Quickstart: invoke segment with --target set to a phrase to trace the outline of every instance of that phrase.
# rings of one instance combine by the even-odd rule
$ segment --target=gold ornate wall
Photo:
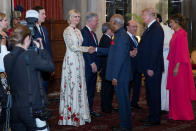
[[[162,15],[163,21],[164,23],[168,18],[168,0],[132,0],[132,13],[138,15],[136,16],[141,16],[141,13],[143,9],[148,8],[155,8],[156,11]],[[138,29],[137,35],[141,36],[144,30],[143,24],[142,26],[140,23],[139,27],[139,31]],[[133,19],[135,19],[134,17]]]

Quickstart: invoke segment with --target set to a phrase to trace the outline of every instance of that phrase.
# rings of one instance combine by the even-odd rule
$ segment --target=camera
[[[47,119],[52,116],[52,111],[45,107],[46,108],[40,109],[42,110],[37,110],[33,111],[33,116],[36,118],[38,118],[43,121],[49,120]]]
[[[4,38],[3,37],[0,33],[0,40]]]
[[[39,15],[37,11],[33,10],[28,10],[26,13],[26,21],[25,25],[27,25],[31,32],[31,43],[29,47],[29,49],[37,51],[37,47],[33,41],[35,41],[39,42],[37,39],[35,32],[36,23],[38,20],[38,15]]]

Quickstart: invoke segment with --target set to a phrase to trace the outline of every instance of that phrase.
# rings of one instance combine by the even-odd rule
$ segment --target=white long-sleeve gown
[[[169,111],[169,90],[166,89],[167,84],[168,68],[169,61],[167,59],[168,54],[169,50],[169,44],[171,39],[174,32],[174,31],[167,26],[162,24],[161,22],[161,25],[164,31],[164,46],[163,50],[164,66],[164,72],[162,74],[161,89],[161,110],[165,111]]]
[[[71,125],[75,126],[84,125],[86,121],[87,122],[91,121],[89,110],[89,106],[88,102],[86,86],[85,77],[85,67],[84,63],[83,54],[82,52],[86,52],[88,51],[88,47],[81,46],[83,39],[83,38],[80,31],[76,28],[74,29],[73,27],[69,26],[64,31],[63,35],[66,46],[66,51],[63,63],[62,72],[61,84],[60,97],[59,116],[59,120],[58,124],[61,125]]]

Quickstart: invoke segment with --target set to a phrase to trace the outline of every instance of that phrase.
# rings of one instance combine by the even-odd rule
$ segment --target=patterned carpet
[[[49,90],[49,108],[53,110],[53,115],[48,121],[50,128],[51,131],[111,131],[112,126],[117,126],[119,123],[119,114],[118,112],[110,113],[112,114],[101,113],[102,115],[101,117],[92,119],[91,123],[87,123],[86,125],[78,127],[68,126],[60,126],[57,124],[59,115],[58,116],[59,100],[59,89],[60,85],[59,82],[52,84]],[[148,114],[148,109],[146,104],[145,95],[145,88],[143,87],[142,86],[141,93],[139,104],[143,109],[141,110],[132,110],[133,130],[134,131],[196,131],[196,120],[192,121],[176,121],[167,119],[167,114],[164,114],[160,117],[162,117],[161,124],[157,126],[147,127],[143,126],[143,125],[140,121],[140,120],[145,118]],[[94,108],[97,112],[101,112],[100,109],[100,95],[101,94],[97,93],[96,94],[94,102]],[[194,111],[196,116],[196,101],[192,102]],[[113,106],[117,106],[117,101],[115,97],[114,99]]]

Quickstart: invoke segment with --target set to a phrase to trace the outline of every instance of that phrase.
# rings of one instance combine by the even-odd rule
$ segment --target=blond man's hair
[[[0,21],[2,21],[6,16],[6,14],[1,12],[0,13]]]
[[[148,15],[153,17],[156,18],[156,12],[154,8],[144,8],[146,9],[142,10],[142,13],[146,12]]]

